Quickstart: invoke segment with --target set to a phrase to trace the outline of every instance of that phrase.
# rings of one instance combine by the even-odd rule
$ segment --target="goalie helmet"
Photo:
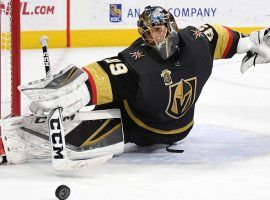
[[[172,14],[161,7],[157,6],[147,6],[143,12],[139,17],[137,24],[139,33],[146,44],[155,50],[160,56],[164,60],[168,59],[172,55],[174,54],[179,47],[179,40],[177,31],[178,29],[174,18]],[[154,32],[158,31],[161,33],[159,36]]]

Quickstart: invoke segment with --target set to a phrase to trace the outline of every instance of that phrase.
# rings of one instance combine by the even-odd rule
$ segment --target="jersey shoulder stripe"
[[[231,58],[236,52],[238,42],[240,37],[239,33],[227,27],[219,25],[214,25],[206,24],[200,27],[199,26],[199,30],[205,34],[209,41],[212,49],[213,49],[213,55],[214,59],[218,59]]]
[[[108,75],[103,69],[97,62],[93,63],[88,65],[89,66],[84,67],[84,72],[85,70],[89,77],[89,82],[91,86],[92,92],[92,104],[97,105],[99,105],[112,102],[113,100],[112,88],[111,85],[110,80]]]

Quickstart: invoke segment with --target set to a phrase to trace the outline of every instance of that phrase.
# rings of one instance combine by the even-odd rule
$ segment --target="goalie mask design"
[[[179,40],[177,32],[178,29],[176,23],[172,14],[161,7],[156,6],[152,7],[151,6],[147,6],[144,11],[139,17],[139,19],[137,23],[138,27],[138,31],[145,43],[156,51],[160,56],[164,60],[168,59],[170,56],[174,54],[179,47]]]

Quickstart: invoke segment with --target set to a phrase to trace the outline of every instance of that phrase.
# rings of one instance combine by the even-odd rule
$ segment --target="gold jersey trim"
[[[90,73],[94,81],[96,88],[96,94],[97,100],[96,104],[98,105],[112,102],[113,101],[113,97],[111,85],[109,78],[107,74],[98,63],[93,63],[85,67]]]
[[[124,101],[124,106],[130,118],[139,126],[147,130],[160,134],[178,134],[183,132],[189,129],[194,123],[194,119],[185,126],[177,129],[169,130],[163,130],[151,127],[147,125],[135,116],[132,112],[129,106],[127,101],[125,99]]]
[[[230,37],[230,36],[225,28],[219,25],[210,25],[213,26],[216,31],[218,34],[218,40],[216,46],[214,55],[214,59],[217,59],[222,58],[223,55],[225,51],[229,41]]]
[[[80,146],[80,147],[84,147],[90,145],[92,145],[100,141],[112,133],[116,130],[120,128],[121,128],[121,123],[118,124],[110,130],[99,137],[97,139],[93,140],[92,139],[102,131],[107,125],[110,121],[110,119],[109,119],[105,121],[103,125],[98,128],[94,133],[95,134],[93,134],[81,145]]]

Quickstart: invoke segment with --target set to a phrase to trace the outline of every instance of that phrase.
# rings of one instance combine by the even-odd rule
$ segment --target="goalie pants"
[[[122,120],[124,133],[124,137],[125,143],[134,143],[140,146],[149,146],[155,144],[167,144],[169,145],[181,140],[185,138],[188,134],[192,128],[191,126],[187,131],[177,134],[160,134],[150,131],[139,126],[132,120],[126,112],[122,103],[108,103],[110,104],[99,105],[95,107],[95,110],[102,110],[115,108],[119,108],[121,111]]]

